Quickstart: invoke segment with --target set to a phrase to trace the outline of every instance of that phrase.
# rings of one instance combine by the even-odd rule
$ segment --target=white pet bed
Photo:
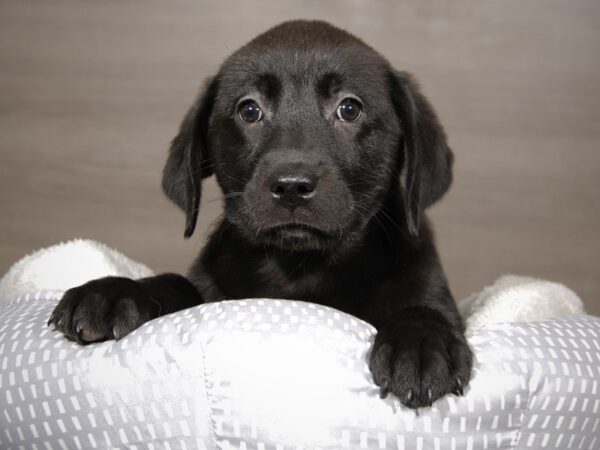
[[[256,299],[203,305],[151,321],[121,340],[82,347],[67,340],[45,324],[63,289],[91,278],[111,274],[146,276],[148,269],[95,242],[79,241],[33,254],[20,262],[0,281],[0,448],[40,449],[107,448],[192,449],[469,449],[600,448],[600,318],[583,315],[580,300],[563,285],[518,277],[506,277],[461,305],[468,314],[469,340],[476,356],[473,378],[463,397],[447,396],[417,414],[390,397],[381,400],[365,362],[375,333],[370,325],[332,309],[301,302]],[[494,320],[530,319],[521,323],[490,323]],[[74,275],[66,281],[63,272]]]

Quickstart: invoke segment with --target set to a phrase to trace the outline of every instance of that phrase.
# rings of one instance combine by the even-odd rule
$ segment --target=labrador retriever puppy
[[[214,174],[224,194],[224,216],[186,277],[169,273],[139,280],[111,277],[95,280],[67,291],[49,319],[49,324],[81,344],[122,337],[151,319],[205,302],[256,297],[298,299],[331,306],[373,324],[378,330],[368,363],[383,398],[390,392],[411,408],[425,407],[448,393],[461,394],[471,375],[472,355],[463,334],[464,328],[446,281],[424,210],[442,197],[451,184],[453,156],[433,108],[408,73],[395,70],[382,56],[351,34],[322,21],[290,21],[268,30],[231,55],[194,101],[172,143],[163,176],[163,191],[186,213],[185,237],[192,236],[198,215],[202,180]]]

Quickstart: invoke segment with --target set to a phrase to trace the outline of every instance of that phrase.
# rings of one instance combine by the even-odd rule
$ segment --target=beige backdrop
[[[431,210],[442,256],[455,296],[461,298],[506,273],[525,274],[565,282],[583,297],[589,311],[600,314],[599,246],[600,212],[600,1],[517,0],[499,1],[286,1],[271,0],[204,2],[107,0],[95,2],[56,0],[50,2],[0,1],[0,273],[29,251],[78,236],[100,240],[159,271],[185,272],[220,209],[219,194],[211,179],[206,186],[199,233],[187,242],[182,239],[184,216],[163,197],[158,184],[167,146],[202,80],[215,71],[224,57],[254,35],[280,21],[292,18],[323,18],[352,31],[386,55],[396,67],[414,72],[442,117],[457,157],[454,186],[449,195]]]

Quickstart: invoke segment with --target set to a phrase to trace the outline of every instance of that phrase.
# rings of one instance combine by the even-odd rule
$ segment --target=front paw
[[[131,279],[118,277],[108,277],[91,281],[86,284],[67,290],[49,318],[48,325],[53,325],[68,338],[82,344],[110,339],[117,340],[124,336],[155,316],[157,306],[146,294],[139,283]]]
[[[462,333],[454,327],[439,313],[429,308],[417,307],[407,309],[384,323],[379,329],[370,356],[370,368],[375,382],[381,389],[381,398],[386,397],[389,391],[405,405],[412,408],[429,406],[438,399],[450,393],[461,395],[470,378],[472,363],[472,353]]]

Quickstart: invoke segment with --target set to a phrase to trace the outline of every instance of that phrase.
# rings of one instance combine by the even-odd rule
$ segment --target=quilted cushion
[[[478,330],[469,339],[476,356],[474,375],[464,397],[449,396],[418,412],[405,408],[391,396],[381,400],[366,364],[375,329],[358,319],[329,308],[301,302],[257,299],[206,304],[151,321],[121,340],[80,347],[44,324],[62,293],[38,292],[10,300],[0,311],[0,448],[54,449],[93,448],[240,449],[451,449],[600,448],[600,388],[600,319],[587,315],[533,322],[497,324]]]

